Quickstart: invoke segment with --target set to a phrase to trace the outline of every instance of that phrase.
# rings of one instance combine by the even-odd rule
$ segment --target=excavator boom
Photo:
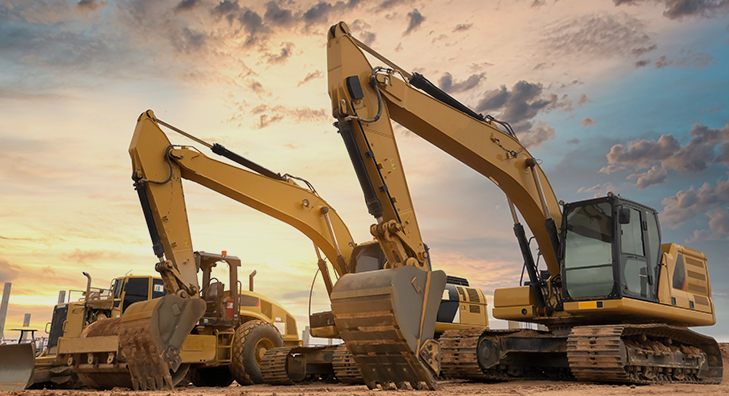
[[[345,261],[350,257],[354,244],[353,239],[345,223],[331,206],[312,190],[298,186],[290,177],[270,177],[277,174],[269,171],[263,174],[255,173],[209,158],[193,147],[172,145],[167,137],[162,131],[154,114],[149,110],[141,115],[129,150],[138,180],[153,192],[150,196],[164,198],[152,204],[161,214],[155,214],[155,224],[164,224],[163,230],[157,229],[164,245],[174,247],[175,253],[191,251],[191,242],[182,188],[181,179],[190,180],[290,225],[310,238],[329,260],[338,276],[348,272]],[[231,152],[219,145],[214,145],[212,150],[227,154]],[[166,184],[160,185],[153,182],[166,180]],[[243,157],[230,155],[235,160]],[[170,202],[169,195],[177,202]]]
[[[367,141],[360,150],[375,152],[388,190],[403,189],[402,193],[391,192],[398,203],[409,197],[390,121],[394,120],[494,182],[503,190],[523,215],[540,246],[551,246],[552,242],[543,222],[550,214],[554,223],[561,224],[561,213],[558,202],[543,172],[531,155],[519,142],[517,138],[501,130],[488,120],[450,106],[414,88],[402,79],[406,76],[416,77],[404,71],[377,53],[379,58],[393,67],[389,69],[373,69],[363,51],[374,52],[351,35],[346,24],[340,22],[329,30],[328,49],[329,91],[332,105],[338,118],[351,119],[352,127],[366,131]],[[542,253],[551,273],[559,273],[559,264],[554,249],[543,249]]]

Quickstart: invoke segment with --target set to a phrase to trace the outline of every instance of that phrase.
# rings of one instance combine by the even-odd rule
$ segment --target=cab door
[[[655,301],[655,273],[654,254],[651,241],[648,231],[647,213],[640,207],[624,203],[618,209],[618,220],[619,254],[619,264],[621,276],[621,294],[625,297],[651,301]]]

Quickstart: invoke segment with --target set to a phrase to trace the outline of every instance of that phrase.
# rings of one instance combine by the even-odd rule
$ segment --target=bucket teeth
[[[432,346],[424,354],[422,347],[432,339],[436,313],[445,284],[445,276],[442,271],[428,272],[409,266],[400,268],[344,275],[335,286],[332,295],[332,310],[336,326],[359,369],[366,385],[371,389],[380,388],[384,390],[437,389],[433,370],[439,363],[431,360],[440,358]],[[427,357],[430,362],[424,361],[421,356]],[[411,287],[416,282],[420,288]]]

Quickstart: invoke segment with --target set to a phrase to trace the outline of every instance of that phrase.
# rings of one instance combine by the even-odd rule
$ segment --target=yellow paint
[[[585,301],[583,302],[579,302],[578,304],[578,308],[581,309],[596,309],[597,307],[597,302],[595,301]]]

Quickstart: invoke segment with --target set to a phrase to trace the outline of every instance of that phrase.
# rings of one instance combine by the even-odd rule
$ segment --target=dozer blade
[[[372,390],[379,384],[385,389],[401,388],[436,389],[435,376],[439,370],[439,358],[438,345],[433,339],[437,312],[446,281],[446,274],[442,271],[425,272],[410,265],[396,269],[390,269],[343,275],[336,284],[331,295],[332,309],[335,323],[362,374],[365,384]]]
[[[138,302],[129,306],[122,316],[119,334],[121,348],[125,356],[132,379],[134,390],[172,390],[174,385],[171,372],[177,371],[181,363],[179,352],[184,340],[203,315],[206,307],[205,302],[199,298],[184,298],[170,294],[163,297],[151,300]]]
[[[35,362],[35,349],[33,343],[23,343],[25,344],[4,345],[0,347],[0,390],[12,391],[15,390],[23,390],[32,384]]]

